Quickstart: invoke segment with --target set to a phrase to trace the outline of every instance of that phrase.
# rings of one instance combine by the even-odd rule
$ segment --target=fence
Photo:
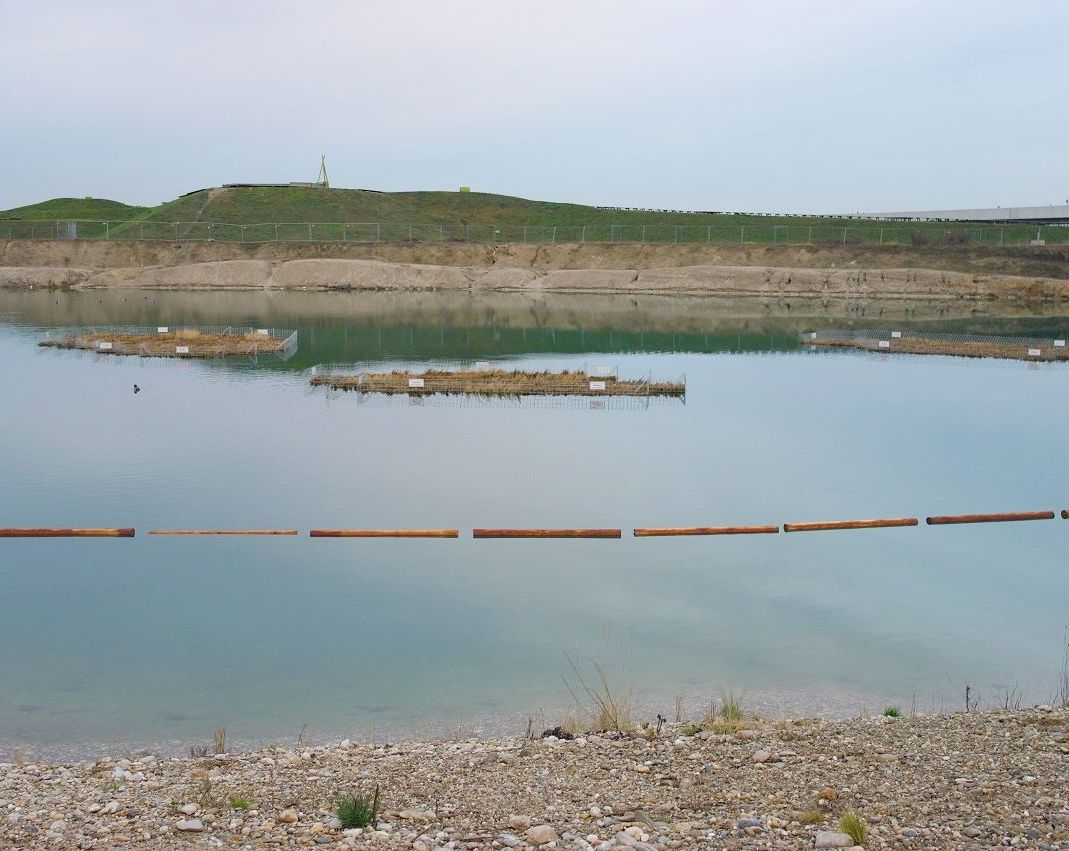
[[[286,361],[296,352],[298,336],[297,330],[263,329],[236,326],[182,325],[178,326],[109,326],[49,329],[40,345],[55,348],[88,350],[109,354],[149,356],[194,357],[225,357],[238,355],[254,357],[270,354]],[[275,344],[265,348],[256,341],[271,341]],[[203,344],[198,338],[204,337]],[[189,336],[190,332],[198,336]]]
[[[1029,337],[912,331],[884,331],[862,330],[852,331],[830,330],[805,333],[799,336],[799,343],[814,347],[841,347],[880,352],[925,355],[952,355],[968,357],[985,357],[1032,361],[1069,361],[1069,349],[1066,336],[1060,338],[1046,337]]]
[[[849,246],[985,246],[1069,244],[1069,226],[989,225],[910,223],[883,223],[836,225],[776,224],[718,225],[626,224],[595,223],[582,225],[495,225],[404,223],[283,223],[233,224],[229,223],[95,220],[0,220],[0,238],[58,240],[150,240],[260,244],[271,243],[367,243],[390,242],[507,243],[551,244],[555,243],[762,244]]]

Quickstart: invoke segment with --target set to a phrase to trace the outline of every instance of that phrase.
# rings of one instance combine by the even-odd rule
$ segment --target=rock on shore
[[[1069,850],[1069,710],[1041,709],[893,719],[778,721],[733,734],[667,724],[659,737],[592,734],[565,741],[551,738],[353,744],[287,750],[278,748],[198,759],[141,755],[72,764],[0,763],[0,848],[185,848],[196,847],[378,849],[572,848],[577,849],[799,849],[847,846],[839,823],[843,811],[855,809],[868,825],[867,849],[978,849],[998,846]],[[378,785],[383,805],[377,826],[344,830],[333,811],[340,795],[372,791]]]

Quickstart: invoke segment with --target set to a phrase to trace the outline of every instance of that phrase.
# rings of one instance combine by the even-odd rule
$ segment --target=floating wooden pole
[[[473,529],[473,538],[622,538],[621,529]]]
[[[459,538],[459,529],[312,529],[309,533],[309,537],[352,538]]]
[[[634,537],[675,536],[722,535],[773,534],[779,533],[779,527],[774,525],[765,526],[733,526],[711,527],[680,527],[658,528],[637,528],[633,530]]]
[[[289,530],[267,529],[263,530],[150,530],[148,535],[181,536],[219,535],[232,536],[236,535],[243,536],[295,536],[299,533],[297,529]]]
[[[905,518],[897,518],[862,520],[791,523],[785,523],[783,527],[785,532],[819,531],[876,528],[901,527],[918,526],[918,518],[907,517]]]
[[[0,537],[135,537],[135,528],[113,528],[109,529],[101,528],[2,528],[0,532]]]
[[[1069,510],[1064,509],[1061,511],[1061,515],[1062,519],[1069,519]]]
[[[1040,511],[1038,512],[1026,512],[982,514],[947,516],[931,516],[926,518],[926,524],[931,525],[942,525],[1017,521],[1054,519],[1055,515],[1054,511]],[[1063,511],[1063,517],[1067,514]]]

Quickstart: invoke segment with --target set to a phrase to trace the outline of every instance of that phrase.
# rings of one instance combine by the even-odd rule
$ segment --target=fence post
[[[552,235],[552,242],[555,243],[556,241],[556,236],[557,226],[553,226]]]
[[[641,240],[643,243],[646,242],[646,224],[642,225]]]
[[[523,225],[523,235],[522,239],[523,243],[527,243],[527,225]]]
[[[744,226],[740,226],[740,243],[741,245],[744,241],[744,236],[745,228]]]
[[[376,241],[381,243],[381,223],[376,223]]]
[[[444,241],[444,224],[440,224],[440,241]]]
[[[585,237],[586,225],[582,226],[581,235],[581,242],[585,242]]]
[[[245,234],[246,226],[242,224],[241,229],[241,241],[243,244],[246,240],[245,239]]]
[[[105,224],[106,234],[106,240],[110,240],[110,227],[108,222],[107,221],[103,224]]]
[[[707,243],[711,243],[711,226],[707,226]]]
[[[1004,236],[1004,228],[1000,228],[1000,238],[999,243],[1000,247],[1003,246]]]
[[[843,229],[843,234],[842,243],[845,247],[846,244],[847,238],[847,228],[845,225]]]
[[[411,222],[409,225],[409,242],[413,242],[413,226]]]
[[[813,230],[812,226],[809,226],[808,237],[808,244],[812,244],[813,242],[812,232]]]
[[[470,225],[465,224],[465,242],[470,242]]]
[[[883,243],[883,234],[884,230],[881,226],[880,231],[879,243],[882,247]]]

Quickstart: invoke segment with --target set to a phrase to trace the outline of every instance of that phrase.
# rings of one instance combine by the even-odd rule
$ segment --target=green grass
[[[1037,226],[981,226],[966,224],[880,222],[824,216],[765,216],[729,213],[691,213],[609,210],[586,205],[532,200],[496,194],[431,191],[403,192],[292,187],[203,189],[153,207],[136,207],[109,200],[61,198],[0,212],[0,236],[17,221],[89,220],[132,221],[134,225],[78,229],[83,238],[112,237],[213,239],[256,242],[278,239],[293,241],[386,241],[574,242],[773,243],[835,245],[845,245],[970,245],[1026,244],[1037,232]],[[1050,243],[1069,241],[1069,228],[1046,227],[1041,234]],[[175,222],[195,223],[175,228]]]
[[[885,708],[883,712],[884,716],[892,718],[897,718],[901,717],[901,712],[900,708],[896,705],[892,705]]]
[[[363,794],[354,794],[346,796],[338,800],[335,811],[343,829],[362,828],[369,826],[374,826],[377,820],[379,801],[379,790],[377,786],[373,795]]]
[[[840,827],[841,831],[851,837],[855,845],[863,845],[867,838],[867,826],[860,813],[853,809],[848,809],[842,816],[840,823]]]
[[[92,219],[129,220],[139,218],[149,213],[152,208],[133,206],[112,200],[89,198],[57,198],[44,202],[0,212],[0,220],[7,219],[42,220]]]
[[[230,809],[243,810],[247,810],[252,808],[253,804],[251,800],[242,796],[231,795],[228,799],[228,805]]]

